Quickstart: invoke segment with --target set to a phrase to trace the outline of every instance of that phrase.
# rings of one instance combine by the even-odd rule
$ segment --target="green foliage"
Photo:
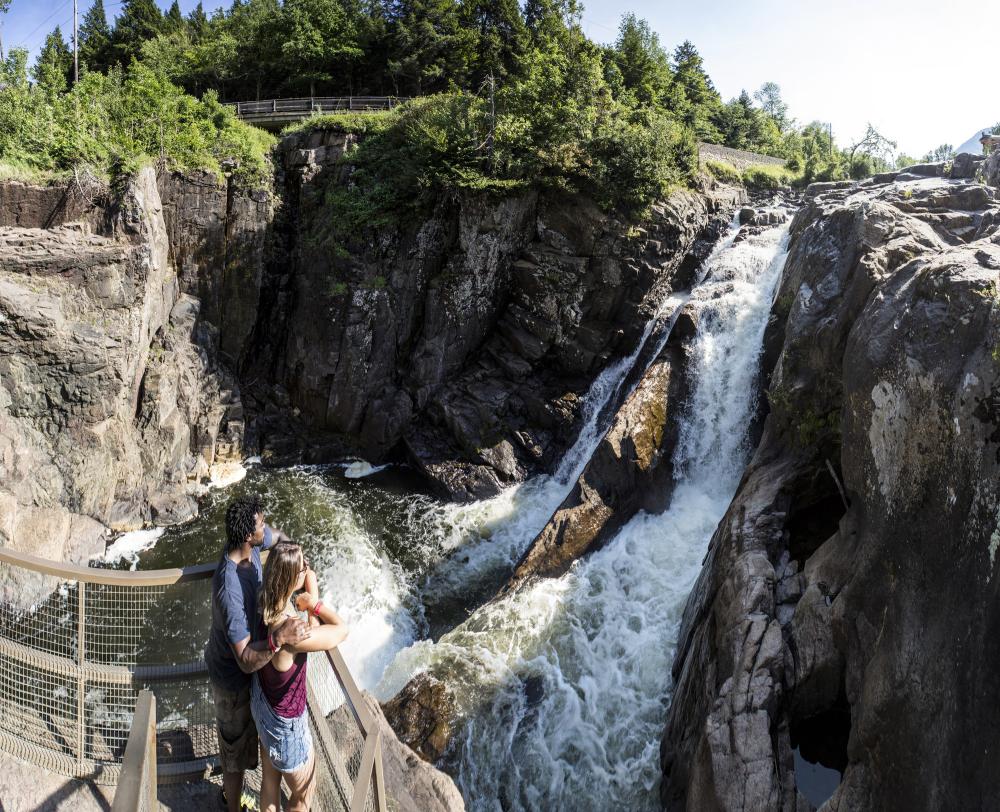
[[[73,61],[72,53],[63,38],[60,28],[58,26],[47,37],[37,59],[36,64],[32,71],[33,78],[43,90],[49,93],[58,93],[66,90],[72,73]]]
[[[109,26],[103,0],[95,0],[81,26],[82,87],[68,90],[67,48],[58,30],[52,33],[34,69],[38,90],[22,88],[2,102],[14,117],[0,126],[7,161],[53,168],[85,161],[105,170],[146,156],[163,157],[178,166],[217,166],[222,156],[234,155],[247,176],[262,177],[268,138],[237,126],[216,99],[243,100],[303,95],[413,95],[422,100],[386,115],[316,117],[293,129],[333,127],[364,135],[353,186],[337,204],[350,224],[421,208],[460,189],[499,190],[535,185],[584,192],[607,207],[638,213],[674,185],[689,182],[696,172],[698,139],[785,158],[790,172],[807,180],[836,178],[871,170],[879,162],[862,157],[847,161],[820,124],[798,128],[773,81],[723,104],[693,43],[685,40],[670,53],[647,22],[630,13],[623,16],[615,44],[601,47],[583,33],[579,0],[492,0],[235,0],[208,16],[200,2],[186,18],[176,0],[162,13],[156,0],[122,0],[115,26]],[[749,183],[772,184],[784,181],[766,173],[751,173]]]
[[[630,102],[649,105],[660,102],[668,93],[673,79],[668,56],[659,43],[659,39],[646,21],[638,18],[631,12],[622,17],[619,34],[611,55],[620,77],[622,87]]]
[[[107,20],[103,0],[95,0],[94,4],[84,15],[79,29],[81,66],[93,70],[106,71],[111,63],[111,38],[112,32]]]
[[[737,184],[742,183],[742,176],[738,169],[728,162],[711,159],[707,159],[703,165],[704,169],[717,180],[729,184]]]
[[[124,68],[140,55],[143,42],[163,32],[164,28],[163,16],[154,0],[124,0],[112,34],[110,47],[113,61]]]
[[[8,88],[0,97],[0,162],[36,170],[65,170],[85,166],[104,176],[132,169],[147,160],[160,158],[177,169],[206,169],[221,174],[220,160],[235,160],[235,175],[242,181],[257,184],[267,181],[270,175],[267,153],[273,143],[273,137],[243,124],[209,92],[199,102],[142,64],[134,64],[128,72],[113,68],[107,75],[90,71],[67,93],[53,93],[39,85],[27,85],[24,51],[14,51],[0,69],[0,79]]]
[[[747,187],[764,190],[774,190],[792,185],[797,179],[796,174],[786,168],[772,164],[756,164],[746,168],[742,174],[743,181]]]
[[[671,99],[682,121],[693,129],[699,139],[718,144],[722,138],[717,121],[722,108],[722,101],[703,66],[703,61],[691,41],[685,41],[675,49],[673,57],[675,68],[674,85],[676,89],[676,98]]]

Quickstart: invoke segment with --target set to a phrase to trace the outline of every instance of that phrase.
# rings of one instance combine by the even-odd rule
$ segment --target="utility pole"
[[[73,31],[74,53],[74,85],[79,82],[79,61],[78,57],[79,53],[78,32],[78,0],[74,0]]]
[[[494,160],[494,138],[496,122],[495,103],[495,78],[491,71],[488,77],[487,81],[489,92],[489,101],[490,107],[488,132],[486,141],[488,166],[492,169]]]

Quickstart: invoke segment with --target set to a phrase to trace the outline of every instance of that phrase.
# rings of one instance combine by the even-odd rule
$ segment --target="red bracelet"
[[[269,632],[267,640],[270,650],[273,654],[277,653],[279,647],[274,644],[273,638],[273,634]]]
[[[323,604],[323,600],[318,600],[314,606],[311,615],[319,617],[319,611]]]

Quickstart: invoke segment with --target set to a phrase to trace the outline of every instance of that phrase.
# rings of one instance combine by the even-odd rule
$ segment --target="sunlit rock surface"
[[[1000,507],[1000,237],[996,189],[972,182],[941,180],[939,167],[911,167],[906,180],[811,186],[792,226],[791,250],[773,308],[768,340],[782,344],[768,392],[770,410],[759,445],[728,512],[713,538],[703,571],[686,607],[673,674],[676,685],[662,745],[662,802],[668,810],[812,809],[797,783],[792,747],[835,740],[837,733],[810,722],[837,717],[849,719],[847,743],[832,758],[841,761],[842,780],[824,810],[990,808],[1000,787],[995,765],[1000,746],[1000,687],[993,665],[1000,660],[1000,584],[996,573]]]

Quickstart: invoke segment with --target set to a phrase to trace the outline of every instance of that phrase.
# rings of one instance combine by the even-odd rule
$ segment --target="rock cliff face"
[[[793,752],[818,753],[844,776],[823,810],[995,808],[999,784],[995,764],[1000,747],[1000,687],[993,664],[1000,658],[1000,583],[997,574],[1000,504],[1000,234],[995,190],[966,181],[923,179],[910,180],[812,186],[792,226],[791,248],[769,327],[769,343],[782,345],[768,391],[769,410],[762,438],[729,509],[712,539],[704,568],[686,607],[674,667],[674,699],[662,743],[662,801],[666,809],[711,810],[811,809],[795,771]]]
[[[244,369],[246,379],[275,383],[264,392],[248,387],[260,419],[254,424],[263,448],[281,457],[308,445],[314,458],[356,452],[376,461],[394,453],[409,458],[448,498],[478,499],[553,465],[576,434],[580,396],[603,365],[634,347],[656,299],[668,286],[684,286],[698,261],[726,224],[739,194],[728,188],[704,195],[681,191],[655,209],[651,218],[638,229],[605,216],[586,200],[526,192],[501,198],[469,194],[441,201],[430,215],[417,222],[369,228],[342,246],[328,239],[327,192],[349,181],[349,170],[338,160],[352,145],[351,137],[329,131],[290,138],[283,145],[279,188],[284,189],[281,260],[268,267],[261,312]],[[299,438],[288,437],[288,415],[297,420]]]
[[[682,313],[667,343],[650,365],[635,389],[624,402],[574,487],[552,517],[521,558],[504,591],[514,590],[531,577],[556,577],[567,571],[573,561],[605,544],[639,509],[657,513],[668,507],[674,483],[673,460],[679,429],[678,413],[685,400],[689,382],[685,370],[685,342],[694,333],[690,314]]]
[[[151,520],[164,525],[189,518],[198,510],[192,495],[215,462],[241,453],[242,422],[233,375],[219,362],[218,329],[201,315],[202,303],[183,289],[170,257],[172,250],[155,173],[146,168],[119,194],[70,187],[0,184],[4,225],[0,226],[0,543],[58,560],[81,560],[100,550],[106,528],[134,529]],[[171,201],[186,192],[184,182],[174,180],[168,187]]]

